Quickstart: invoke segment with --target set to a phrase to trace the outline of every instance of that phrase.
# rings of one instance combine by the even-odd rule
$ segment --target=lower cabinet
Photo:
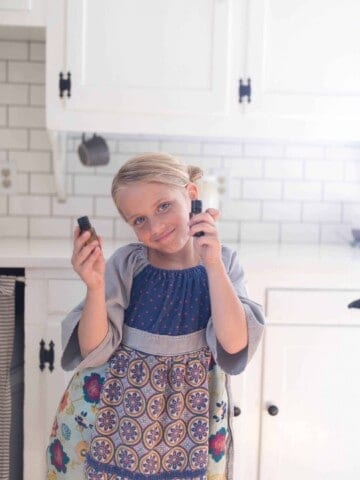
[[[58,404],[72,374],[63,371],[60,365],[61,351],[61,322],[65,315],[85,296],[85,289],[83,284],[71,269],[26,269],[25,310],[25,374],[24,423],[24,480],[45,479],[45,451],[49,440],[52,424]],[[53,342],[54,360],[52,368],[47,360],[51,360],[50,348],[50,342]],[[42,358],[45,362],[41,370],[40,365],[40,350],[42,341],[44,341]]]
[[[332,290],[268,289],[267,294],[267,325],[263,346],[262,392],[259,467],[258,480],[320,480],[352,480],[360,477],[360,460],[357,444],[357,436],[360,429],[360,417],[358,413],[360,398],[359,382],[360,372],[360,311],[347,309],[347,305],[360,296],[356,290]]]

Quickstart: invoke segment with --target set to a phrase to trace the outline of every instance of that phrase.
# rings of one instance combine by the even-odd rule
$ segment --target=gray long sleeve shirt
[[[96,349],[84,358],[81,356],[77,332],[77,326],[81,316],[84,304],[84,300],[69,313],[62,323],[62,342],[63,346],[62,367],[66,370],[71,370],[75,368],[79,370],[90,367],[95,367],[105,363],[121,342],[123,336],[124,318],[124,311],[128,307],[133,279],[148,263],[146,246],[138,243],[132,243],[115,251],[106,263],[105,279],[106,295],[106,305],[109,322],[109,328],[106,336]],[[213,355],[214,359],[225,372],[233,376],[242,372],[252,357],[260,341],[264,327],[264,317],[261,306],[248,298],[244,283],[244,273],[237,259],[237,253],[227,247],[222,246],[222,259],[230,279],[240,300],[243,304],[245,309],[248,332],[248,346],[241,351],[231,355],[223,349],[216,336],[211,316],[205,331],[206,341]]]

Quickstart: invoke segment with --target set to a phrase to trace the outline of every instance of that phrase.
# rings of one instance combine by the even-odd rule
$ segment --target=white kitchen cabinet
[[[48,3],[47,30],[47,125],[50,130],[112,132],[129,134],[182,135],[223,138],[255,138],[347,141],[358,140],[358,126],[360,118],[360,35],[357,23],[360,13],[360,3],[356,0],[313,0],[198,0],[191,2],[156,0],[150,4],[144,0],[107,0],[106,5],[99,0],[58,0]],[[239,80],[246,87],[251,78],[251,103],[245,94],[239,103]],[[59,94],[59,73],[63,75],[63,98]]]
[[[358,126],[360,111],[360,32],[358,26],[358,19],[360,15],[360,3],[356,0],[345,0],[341,2],[334,0],[250,0],[245,76],[251,78],[252,86],[251,106],[248,110],[249,115],[259,120],[259,131],[263,128],[264,121],[272,119],[271,131],[275,134],[294,136],[299,135],[298,129],[304,134],[332,138],[358,138]]]
[[[70,269],[35,269],[26,269],[25,326],[25,374],[24,425],[24,480],[30,480],[44,478],[45,472],[45,452],[49,439],[53,420],[60,400],[72,373],[64,372],[60,365],[61,349],[61,322],[65,315],[85,296],[85,290],[82,282],[76,278],[75,273]],[[39,367],[40,340],[45,341],[45,348],[49,350],[49,343],[53,340],[55,355],[53,372],[49,370],[49,364],[45,364],[45,368],[42,372]]]
[[[47,125],[50,130],[103,131],[134,133],[197,133],[191,127],[202,131],[201,122],[217,123],[218,119],[228,114],[229,106],[236,96],[236,83],[232,84],[234,71],[232,43],[234,39],[232,25],[234,0],[198,0],[192,2],[157,0],[150,3],[145,0],[108,0],[105,5],[101,0],[80,0],[75,2],[67,0],[56,0],[48,10],[47,51]],[[63,99],[59,95],[59,73],[63,75]]]
[[[360,375],[360,352],[358,347],[360,342],[360,314],[358,310],[347,310],[347,304],[358,297],[358,290],[340,290],[275,289],[267,291],[267,325],[264,341],[261,422],[259,480],[274,480],[301,479],[352,480],[360,476],[360,462],[357,446],[357,433],[360,427],[358,408],[360,400],[360,391],[357,380]]]
[[[0,0],[0,25],[45,27],[46,22],[45,7],[45,0]]]

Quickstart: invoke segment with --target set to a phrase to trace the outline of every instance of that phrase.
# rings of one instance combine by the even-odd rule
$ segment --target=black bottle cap
[[[201,213],[202,211],[202,201],[197,199],[198,200],[192,200],[191,203],[191,212],[195,214]]]
[[[89,220],[88,216],[84,216],[77,219],[81,231],[83,231],[91,229],[91,224]]]

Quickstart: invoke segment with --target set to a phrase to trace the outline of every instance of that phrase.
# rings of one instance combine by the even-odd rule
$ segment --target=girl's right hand
[[[88,246],[86,242],[92,234],[88,231],[81,233],[79,227],[77,226],[74,231],[74,246],[71,261],[74,269],[90,290],[95,290],[104,287],[105,261],[102,251],[102,238],[98,236],[99,240],[92,241]]]

